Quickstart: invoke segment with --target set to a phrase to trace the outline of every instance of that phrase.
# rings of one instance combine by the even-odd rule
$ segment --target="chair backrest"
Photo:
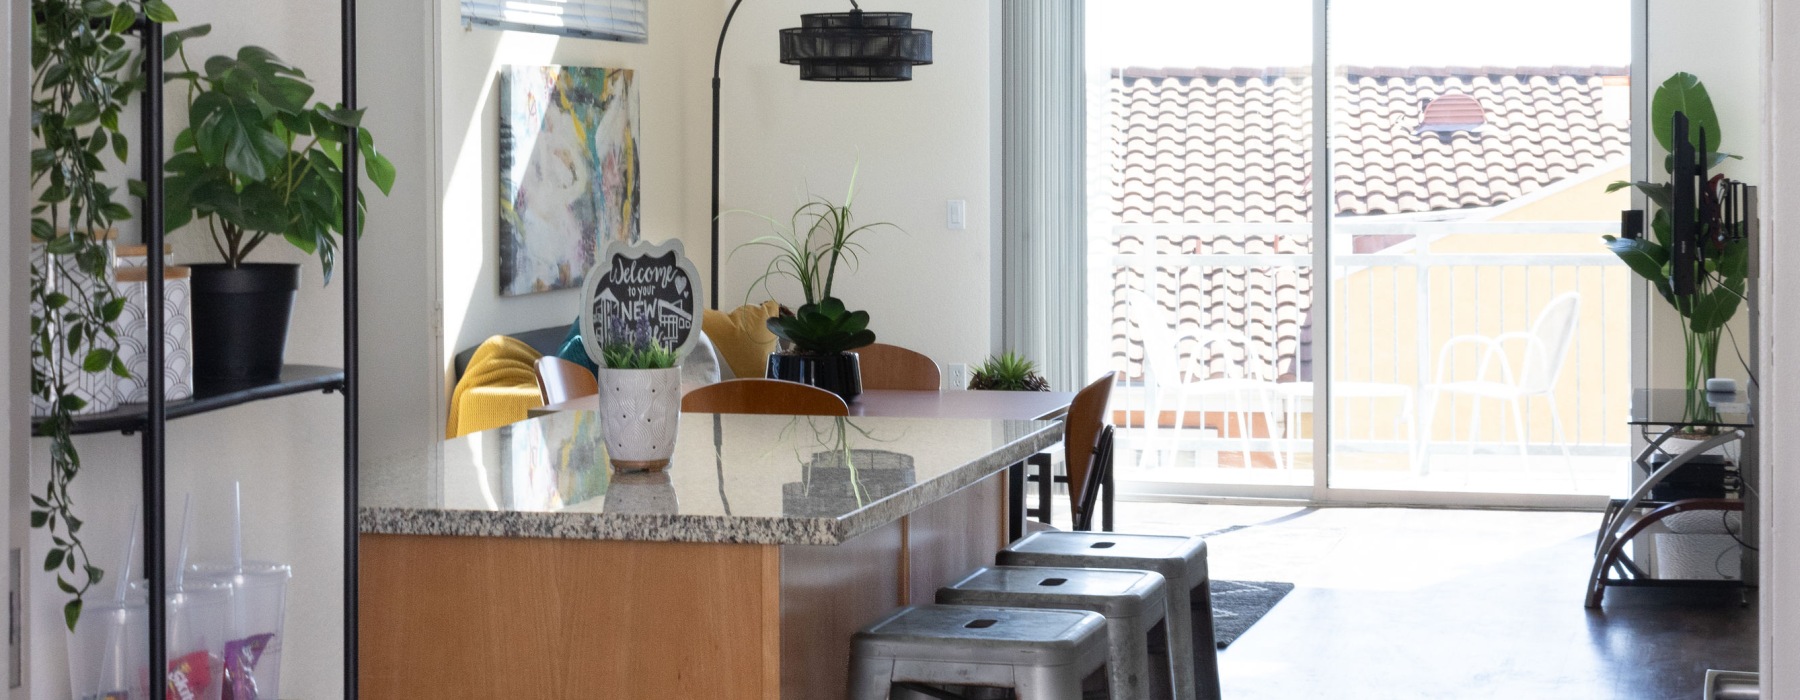
[[[1078,392],[1072,402],[1064,421],[1065,466],[1067,470],[1072,514],[1077,515],[1091,509],[1092,503],[1083,503],[1082,495],[1088,491],[1087,484],[1089,477],[1094,475],[1094,465],[1103,428],[1107,423],[1107,410],[1111,391],[1116,378],[1116,372],[1108,372]]]
[[[1527,350],[1518,380],[1519,388],[1529,393],[1542,393],[1551,391],[1555,386],[1572,343],[1579,319],[1580,295],[1574,291],[1559,296],[1550,301],[1533,324],[1531,334],[1537,341],[1532,349]]]
[[[734,379],[694,389],[683,396],[681,410],[685,412],[792,415],[849,416],[848,406],[841,397],[831,392],[808,385],[783,380],[765,379]]]
[[[597,376],[584,367],[555,356],[547,355],[538,359],[535,364],[538,386],[545,404],[558,404],[574,399],[598,394]]]
[[[941,377],[937,364],[925,355],[903,347],[876,343],[856,350],[859,360],[862,388],[866,390],[903,390],[936,391],[940,389]]]

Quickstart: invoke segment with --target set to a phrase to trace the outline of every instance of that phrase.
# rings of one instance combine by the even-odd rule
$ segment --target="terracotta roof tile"
[[[1476,67],[1348,67],[1332,76],[1333,214],[1342,216],[1418,213],[1494,206],[1532,194],[1561,180],[1627,155],[1627,126],[1606,119],[1601,89],[1628,77],[1627,69],[1607,67]],[[1120,223],[1306,223],[1311,217],[1312,77],[1306,68],[1136,68],[1114,71],[1106,126],[1111,136],[1113,215]],[[1304,268],[1218,268],[1164,267],[1147,274],[1134,268],[1113,271],[1113,362],[1133,378],[1141,376],[1142,349],[1128,316],[1123,289],[1147,289],[1185,336],[1204,329],[1245,333],[1249,347],[1206,346],[1183,340],[1182,355],[1196,355],[1205,375],[1273,380],[1305,378],[1302,346],[1312,307],[1312,271]],[[1138,231],[1113,240],[1117,253],[1151,255],[1297,253],[1311,250],[1310,231],[1283,237],[1183,233],[1179,237]],[[1473,99],[1485,119],[1477,128],[1418,133],[1427,103],[1453,93]],[[1396,237],[1364,236],[1355,246],[1374,250],[1400,242]]]

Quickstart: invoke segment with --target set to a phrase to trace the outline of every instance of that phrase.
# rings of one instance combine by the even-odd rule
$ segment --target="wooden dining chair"
[[[903,347],[879,343],[875,343],[856,350],[860,364],[862,387],[866,390],[899,390],[938,391],[941,387],[941,377],[938,365],[926,355]]]
[[[1117,372],[1109,372],[1077,393],[1064,419],[1065,432],[1063,440],[1067,475],[1051,476],[1050,460],[1042,452],[1026,462],[1036,470],[1025,479],[1038,485],[1038,507],[1027,510],[1026,514],[1046,524],[1051,522],[1051,488],[1053,483],[1067,483],[1071,504],[1072,527],[1080,531],[1092,530],[1096,512],[1103,509],[1101,529],[1110,532],[1113,527],[1113,428],[1107,421],[1107,407]]]
[[[801,383],[771,379],[733,379],[697,388],[684,395],[681,408],[682,412],[794,415],[849,416],[849,410],[845,401],[834,393]]]
[[[545,355],[535,362],[538,386],[545,405],[562,403],[574,399],[599,394],[596,375],[584,367],[552,355]]]

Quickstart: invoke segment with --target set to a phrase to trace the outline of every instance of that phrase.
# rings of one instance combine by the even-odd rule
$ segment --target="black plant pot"
[[[810,355],[775,353],[769,356],[767,372],[767,378],[799,382],[827,390],[839,395],[847,402],[853,401],[862,391],[859,360],[857,353],[846,352],[834,355]]]
[[[299,264],[243,264],[235,268],[222,264],[191,265],[195,382],[203,387],[231,386],[278,379],[282,368],[288,328],[299,280]]]

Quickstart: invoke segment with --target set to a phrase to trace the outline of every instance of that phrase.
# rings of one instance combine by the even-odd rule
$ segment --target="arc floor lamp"
[[[855,0],[851,0],[852,9],[847,12],[803,14],[801,27],[784,29],[780,33],[781,63],[799,66],[801,80],[833,82],[888,82],[911,81],[913,67],[932,64],[932,32],[913,28],[911,12],[864,12]],[[719,199],[720,169],[720,69],[724,44],[735,14],[744,0],[735,0],[723,24],[715,56],[712,91],[711,230],[711,307],[718,310],[720,266]]]

